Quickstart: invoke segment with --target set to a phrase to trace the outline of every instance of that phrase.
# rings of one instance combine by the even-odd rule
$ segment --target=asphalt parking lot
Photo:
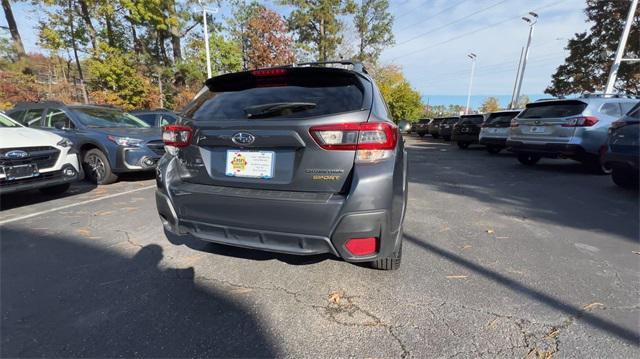
[[[410,188],[406,221],[403,267],[397,272],[377,271],[324,256],[296,257],[232,248],[194,241],[166,238],[155,209],[153,177],[136,176],[103,188],[77,184],[65,197],[53,198],[31,193],[1,198],[1,353],[3,357],[214,357],[493,357],[638,357],[640,312],[638,278],[640,263],[638,194],[617,188],[607,176],[594,176],[572,161],[544,160],[529,169],[505,152],[493,157],[481,149],[459,150],[454,144],[408,136]]]

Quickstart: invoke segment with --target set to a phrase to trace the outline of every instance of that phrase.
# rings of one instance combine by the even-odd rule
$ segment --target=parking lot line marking
[[[99,201],[102,200],[116,197],[148,189],[154,188],[157,186],[155,185],[134,189],[119,193],[117,193],[76,203],[74,203],[42,211],[26,215],[8,219],[0,221],[0,225],[2,225],[13,222],[27,219],[38,216],[57,211],[78,206]]]

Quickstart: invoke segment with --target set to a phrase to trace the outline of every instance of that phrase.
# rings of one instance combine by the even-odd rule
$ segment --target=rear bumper
[[[55,171],[43,172],[37,177],[13,181],[4,181],[0,182],[0,194],[5,194],[43,188],[74,182],[82,179],[83,173],[78,171],[73,165],[69,164],[63,166],[60,170]],[[74,175],[65,175],[64,171],[68,169],[73,169]]]
[[[506,142],[507,142],[506,138],[496,138],[486,137],[482,137],[479,139],[479,143],[483,145],[493,146],[502,147],[506,147]]]
[[[479,135],[467,134],[459,134],[456,133],[452,134],[452,141],[458,141],[465,142],[478,143],[479,137]]]
[[[518,141],[513,141],[507,140],[506,145],[509,151],[520,153],[535,153],[544,156],[553,157],[557,156],[576,157],[584,156],[585,152],[582,146],[573,144],[560,144],[548,143],[540,144],[526,143]]]
[[[156,198],[158,212],[166,230],[179,235],[191,235],[199,239],[234,246],[301,255],[330,253],[351,262],[363,262],[391,256],[397,247],[406,201],[406,161],[381,163],[374,166],[364,166],[354,169],[350,192],[346,195],[325,193],[295,192],[228,187],[183,182],[177,175],[176,161],[166,157],[161,160],[158,170]],[[379,239],[378,251],[372,255],[354,256],[346,250],[345,244],[349,239],[375,237]]]
[[[638,155],[624,154],[608,151],[605,155],[604,162],[612,166],[619,165],[627,166],[631,168],[636,172],[640,169],[639,161],[640,163],[640,158]]]

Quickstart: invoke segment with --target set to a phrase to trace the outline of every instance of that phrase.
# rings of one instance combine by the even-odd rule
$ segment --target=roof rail
[[[368,74],[367,70],[363,63],[358,61],[348,60],[339,60],[335,61],[310,62],[294,64],[293,66],[322,66],[326,67],[326,65],[341,65],[352,66],[354,71],[361,73]]]
[[[580,95],[579,98],[606,98],[604,97],[611,98],[625,98],[636,99],[640,99],[640,96],[636,95],[632,95],[623,93],[591,93],[585,92]]]
[[[34,104],[40,104],[58,106],[62,106],[66,105],[64,103],[60,101],[51,100],[48,100],[44,101],[20,101],[15,104],[15,108],[22,107],[27,107]]]

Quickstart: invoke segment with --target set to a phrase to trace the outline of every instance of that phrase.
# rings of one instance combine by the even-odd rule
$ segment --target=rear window
[[[462,117],[460,123],[461,125],[472,124],[482,124],[484,121],[484,117],[482,116],[469,116],[467,117]]]
[[[458,122],[461,119],[457,118],[450,118],[446,120],[446,123],[450,124],[454,124]]]
[[[249,72],[225,75],[209,80],[207,84],[210,90],[203,93],[187,106],[182,115],[195,120],[230,120],[258,118],[307,118],[361,110],[369,107],[364,105],[364,91],[363,84],[355,75],[343,72],[339,73],[325,69],[310,69],[289,69],[286,75],[270,77],[255,77]]]
[[[521,118],[553,118],[573,116],[581,114],[587,106],[586,103],[578,101],[566,101],[558,102],[554,101],[552,102],[543,102],[530,104],[518,117]]]
[[[519,113],[517,112],[513,112],[511,113],[497,113],[491,114],[487,120],[487,124],[491,125],[504,124],[510,124],[510,121]]]
[[[430,119],[420,119],[418,122],[418,123],[423,124],[428,124],[430,121]]]

